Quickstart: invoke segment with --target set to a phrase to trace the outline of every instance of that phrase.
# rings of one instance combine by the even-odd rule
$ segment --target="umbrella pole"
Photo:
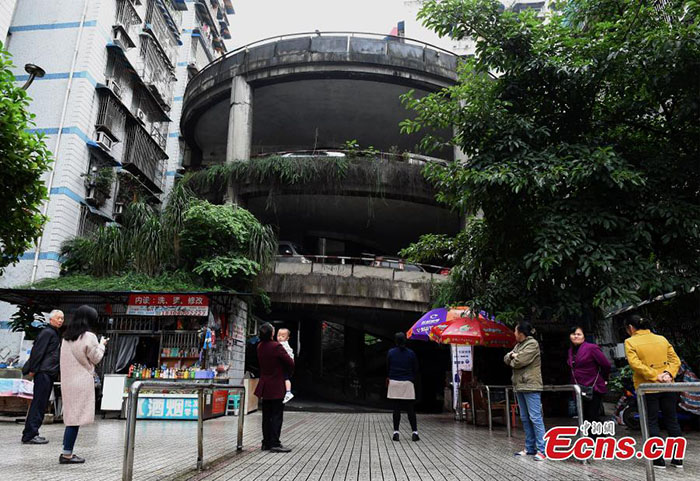
[[[461,422],[464,421],[463,416],[462,400],[461,381],[461,376],[459,376],[459,379],[457,389],[457,405],[459,421]]]
[[[471,407],[473,419],[473,425],[477,426],[476,415],[476,411],[474,401],[474,387],[470,388],[471,396]]]

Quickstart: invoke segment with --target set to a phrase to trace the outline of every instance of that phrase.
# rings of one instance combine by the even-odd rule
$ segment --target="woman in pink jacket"
[[[69,464],[84,463],[84,459],[73,454],[73,449],[80,426],[90,424],[94,421],[95,400],[94,377],[94,368],[102,359],[105,351],[106,339],[98,340],[95,334],[88,330],[97,323],[98,315],[95,309],[87,305],[83,305],[77,309],[73,318],[67,325],[63,336],[60,359],[61,387],[63,402],[63,418],[65,426],[63,445],[63,451],[59,458],[59,464]]]

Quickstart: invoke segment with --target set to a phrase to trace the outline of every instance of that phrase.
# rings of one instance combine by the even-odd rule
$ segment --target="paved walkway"
[[[504,428],[496,428],[492,434],[487,429],[453,421],[449,416],[419,416],[420,442],[411,443],[408,425],[402,425],[402,439],[398,443],[391,441],[391,416],[387,414],[371,414],[289,412],[285,414],[283,442],[294,449],[292,453],[280,454],[260,451],[260,414],[247,416],[243,452],[235,455],[237,417],[221,418],[205,422],[205,459],[208,469],[200,474],[193,470],[196,460],[196,422],[142,421],[138,423],[134,476],[135,480],[344,480],[525,480],[644,480],[644,468],[640,461],[598,461],[585,466],[575,462],[538,462],[513,457],[513,453],[523,447],[522,430],[515,430],[513,439],[506,438]],[[19,441],[22,425],[0,422],[0,472],[5,480],[97,481],[121,479],[121,464],[123,453],[124,420],[99,420],[97,424],[82,428],[76,446],[76,453],[87,458],[86,464],[74,466],[58,465],[63,425],[46,425],[41,432],[51,443],[44,446],[21,445]],[[670,468],[656,476],[660,481],[700,479],[700,434],[694,433],[690,437],[685,473]],[[622,427],[619,434],[626,435]]]

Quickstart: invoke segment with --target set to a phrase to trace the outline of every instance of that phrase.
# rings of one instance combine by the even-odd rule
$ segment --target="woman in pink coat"
[[[61,387],[63,402],[63,418],[65,426],[63,445],[63,451],[59,459],[60,464],[69,464],[84,463],[84,459],[73,454],[73,449],[80,426],[94,422],[95,397],[94,380],[94,366],[102,360],[107,339],[98,340],[95,334],[89,331],[90,327],[95,325],[98,319],[97,311],[91,307],[83,304],[75,313],[72,320],[68,323],[63,336],[60,359]]]

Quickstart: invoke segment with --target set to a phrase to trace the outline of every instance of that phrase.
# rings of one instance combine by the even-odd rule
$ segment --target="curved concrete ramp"
[[[364,147],[371,145],[383,151],[395,146],[401,150],[413,151],[421,136],[402,135],[399,130],[399,122],[410,115],[401,104],[399,96],[412,89],[418,97],[456,83],[458,56],[425,44],[401,42],[395,39],[367,38],[351,35],[314,35],[283,39],[249,47],[235,52],[208,65],[190,81],[184,99],[181,131],[191,145],[200,150],[194,162],[216,162],[246,158],[255,153],[318,147],[337,147],[347,140],[356,140]],[[451,158],[452,152],[442,152],[440,157]],[[221,121],[222,117],[230,119],[228,123]]]

